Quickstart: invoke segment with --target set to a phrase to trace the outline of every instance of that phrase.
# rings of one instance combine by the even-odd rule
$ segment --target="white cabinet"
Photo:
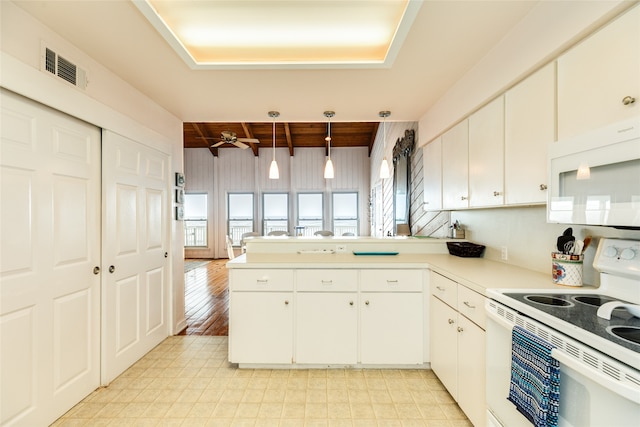
[[[357,363],[358,333],[357,325],[358,315],[357,292],[299,292],[297,296],[298,309],[296,319],[296,353],[295,362],[303,364],[346,364],[351,365]]]
[[[468,187],[468,139],[469,135],[468,126],[468,120],[465,119],[444,134],[442,136],[442,203],[444,209],[454,209],[467,208],[469,192]]]
[[[439,137],[423,147],[423,194],[424,210],[438,210],[442,209],[442,139]]]
[[[361,365],[420,365],[425,362],[424,297],[425,269],[373,269],[369,270],[349,269],[234,269],[230,271],[230,300],[229,361],[242,364]]]
[[[477,207],[498,206],[503,204],[504,190],[504,97],[500,96],[469,117],[469,160],[469,207]]]
[[[360,316],[361,323],[360,348],[360,361],[364,364],[419,364],[423,363],[423,287],[423,270],[366,270],[361,272]]]
[[[551,63],[538,71],[510,90],[505,95],[505,193],[504,200],[506,205],[538,203],[545,203],[547,195],[547,144],[555,141],[555,63]]]
[[[430,313],[430,347],[431,367],[475,427],[485,425],[485,360],[485,333],[483,327],[485,323],[484,304],[485,297],[437,273],[431,272],[432,291]]]
[[[256,363],[256,354],[262,363],[287,364],[292,363],[293,353],[293,270],[231,270],[229,277],[230,291],[229,360],[234,363]]]
[[[620,121],[640,115],[640,7],[636,6],[632,9],[558,58],[558,141]],[[625,97],[635,98],[635,103],[625,103]]]

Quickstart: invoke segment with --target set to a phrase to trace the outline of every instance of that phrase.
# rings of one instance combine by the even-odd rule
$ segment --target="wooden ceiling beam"
[[[368,148],[368,156],[371,157],[372,150],[375,142],[379,127],[379,123],[375,123],[375,125],[374,125],[370,136],[370,140]]]
[[[286,138],[287,143],[289,150],[290,156],[293,157],[294,155],[294,150],[290,127],[288,122],[284,123],[284,127]]]
[[[214,157],[217,157],[218,153],[218,152],[217,148],[212,147],[208,142],[207,138],[210,137],[209,132],[207,131],[203,131],[200,126],[196,123],[192,123],[192,126],[196,132],[202,139],[208,148],[211,153]]]
[[[254,137],[251,126],[250,124],[243,122],[241,124],[245,134],[245,137],[248,138],[253,139]],[[251,142],[247,144],[249,144],[254,154],[254,156],[258,157],[259,153],[258,144],[252,143]]]

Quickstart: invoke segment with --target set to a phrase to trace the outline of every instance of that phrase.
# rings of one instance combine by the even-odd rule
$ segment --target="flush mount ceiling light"
[[[276,124],[275,119],[281,114],[277,111],[269,111],[268,113],[269,117],[273,118],[273,127],[272,131],[273,139],[272,137],[273,151],[273,155],[272,160],[269,171],[269,179],[279,179],[279,171],[277,163],[275,158],[276,138],[276,130],[275,128]]]
[[[390,170],[388,162],[386,156],[386,118],[390,116],[391,112],[389,111],[380,111],[379,116],[383,118],[383,158],[380,169],[380,179],[386,179],[390,177]]]
[[[300,1],[193,1],[134,0],[134,4],[187,64],[193,69],[297,68],[353,68],[390,67],[423,2],[419,0],[405,0],[383,1],[366,0],[345,2],[316,0]]]
[[[325,165],[324,174],[325,179],[334,179],[334,169],[332,161],[330,156],[331,144],[331,118],[335,115],[335,111],[325,111],[324,116],[328,118],[328,129],[327,136],[325,139],[328,145],[328,157]]]

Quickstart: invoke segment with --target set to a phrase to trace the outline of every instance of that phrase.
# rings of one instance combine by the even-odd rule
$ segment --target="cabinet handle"
[[[457,331],[459,332],[463,332],[464,329],[461,327],[457,327]]]
[[[321,280],[321,283],[325,285],[329,285],[333,283],[332,280]]]
[[[289,303],[288,299],[287,301],[286,299],[284,302],[285,305],[288,305]]]
[[[635,102],[635,98],[630,96],[625,96],[622,100],[623,105],[629,105],[634,103]]]
[[[546,184],[540,184],[539,188],[540,188],[541,191],[547,190],[547,188],[548,188]]]
[[[494,197],[497,197],[501,195],[502,193],[498,191],[494,191],[493,194]]]
[[[453,319],[449,318],[448,321],[449,325],[450,324],[456,323],[455,322]]]
[[[257,279],[257,283],[268,283],[268,279]]]
[[[115,270],[115,266],[114,265],[110,265],[108,269],[109,273],[114,273]]]
[[[354,304],[353,300],[352,302],[351,300],[349,303],[350,306],[353,306]]]
[[[474,309],[477,307],[473,305],[471,305],[468,301],[464,301],[464,305],[468,307],[469,308]]]
[[[465,196],[461,196],[460,200],[465,201],[463,200],[467,200],[467,197]]]
[[[443,291],[444,293],[445,289],[445,288],[438,286],[436,286],[436,289],[440,291]]]
[[[100,267],[99,266],[95,266],[93,270],[93,274],[96,275],[98,275],[100,271]]]
[[[366,304],[367,306],[370,304],[369,300],[366,300],[365,302],[365,306]]]
[[[387,283],[398,283],[398,282],[397,278],[396,280],[387,280]]]

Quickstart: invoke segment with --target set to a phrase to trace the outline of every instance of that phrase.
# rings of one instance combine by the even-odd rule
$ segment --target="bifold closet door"
[[[100,385],[100,272],[94,269],[100,265],[100,210],[101,136],[98,128],[2,89],[0,93],[1,116],[0,169],[0,324],[0,425],[48,425]]]
[[[169,179],[169,158],[166,154],[109,131],[103,131],[103,287],[103,322],[102,383],[107,384],[169,335],[169,323],[167,270],[168,262],[168,227],[170,223],[168,188],[171,183]]]

